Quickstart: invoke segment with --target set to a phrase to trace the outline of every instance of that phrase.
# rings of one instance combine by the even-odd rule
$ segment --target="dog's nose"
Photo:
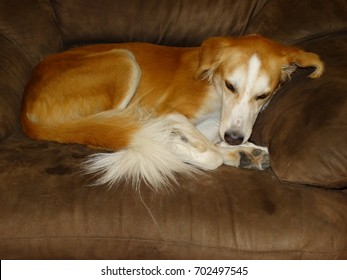
[[[233,145],[238,145],[242,144],[243,140],[244,140],[244,136],[239,133],[240,132],[234,131],[227,131],[226,133],[225,131],[224,139],[228,144]]]

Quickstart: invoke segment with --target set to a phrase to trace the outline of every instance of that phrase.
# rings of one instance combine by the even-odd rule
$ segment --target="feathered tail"
[[[23,126],[27,134],[33,138],[64,143],[76,143],[98,147],[116,151],[112,153],[99,153],[92,155],[83,163],[84,173],[97,175],[96,184],[107,184],[114,187],[123,180],[137,189],[140,185],[142,180],[154,190],[160,190],[176,182],[175,175],[180,174],[187,176],[192,176],[199,171],[198,167],[204,169],[213,169],[222,163],[222,158],[212,143],[200,135],[193,125],[182,115],[172,115],[155,118],[148,113],[142,111],[134,105],[124,110],[110,110],[60,123],[36,122],[28,117],[24,117]]]
[[[111,186],[115,186],[122,181],[132,185],[136,189],[140,187],[140,182],[143,181],[153,190],[157,191],[169,186],[173,183],[177,183],[175,174],[182,174],[186,176],[191,176],[199,171],[197,168],[184,162],[170,149],[173,140],[172,131],[166,121],[162,119],[148,119],[143,122],[139,131],[135,132],[130,142],[127,147],[116,152],[110,153],[98,153],[90,156],[84,165],[87,174],[97,174],[98,178],[95,184],[107,184]]]

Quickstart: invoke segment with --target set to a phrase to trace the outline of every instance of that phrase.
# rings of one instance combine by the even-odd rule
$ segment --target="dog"
[[[204,41],[200,47],[180,48],[141,43],[102,44],[80,47],[49,56],[36,66],[24,92],[21,120],[24,132],[33,139],[68,143],[77,143],[112,151],[96,153],[85,161],[86,173],[97,173],[99,177],[96,183],[114,185],[123,180],[137,188],[142,180],[155,191],[176,182],[175,173],[188,175],[200,170],[213,170],[223,164],[237,167],[263,170],[270,166],[268,149],[248,142],[255,120],[281,86],[288,81],[297,67],[313,67],[314,71],[308,76],[315,79],[322,75],[325,67],[318,55],[292,46],[286,46],[257,34],[240,37],[212,37]]]

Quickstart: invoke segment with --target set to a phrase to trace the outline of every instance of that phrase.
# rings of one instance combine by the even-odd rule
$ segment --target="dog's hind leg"
[[[137,118],[128,107],[137,89],[141,76],[141,71],[132,53],[125,50],[112,49],[107,51],[85,51],[81,49],[53,55],[41,63],[35,69],[33,75],[25,91],[22,113],[22,126],[27,135],[35,139],[53,141],[64,143],[75,143],[115,150],[125,147],[130,140],[131,136],[138,128]]]

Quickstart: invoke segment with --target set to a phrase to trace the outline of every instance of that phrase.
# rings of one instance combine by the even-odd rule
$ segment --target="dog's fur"
[[[323,64],[317,55],[294,47],[288,47],[257,35],[236,38],[222,37],[209,38],[198,48],[181,48],[161,46],[143,43],[107,44],[82,47],[50,56],[36,67],[25,91],[22,113],[22,123],[25,133],[32,138],[63,143],[78,143],[111,150],[116,152],[95,154],[86,161],[86,170],[91,173],[100,172],[98,183],[116,184],[120,179],[130,181],[135,187],[142,179],[155,190],[175,180],[175,172],[189,174],[198,168],[212,170],[224,163],[236,167],[263,169],[269,166],[268,150],[248,142],[256,118],[280,86],[288,80],[297,67],[315,67],[310,78],[318,78],[324,71]]]

